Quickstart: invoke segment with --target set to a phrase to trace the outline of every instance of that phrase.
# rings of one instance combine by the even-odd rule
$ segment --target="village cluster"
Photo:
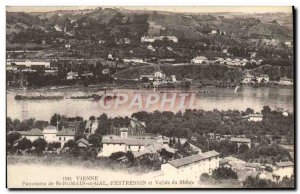
[[[133,133],[134,130],[141,130],[146,124],[136,119],[131,119],[129,128],[119,128],[117,133],[102,136],[101,147],[96,156],[100,159],[104,157],[110,157],[114,156],[115,161],[126,162],[129,160],[128,155],[119,154],[131,152],[135,162],[141,161],[146,158],[150,158],[159,155],[160,169],[149,173],[152,177],[163,176],[172,176],[174,175],[182,177],[189,176],[196,178],[205,173],[211,175],[213,171],[219,168],[229,168],[238,174],[239,181],[244,181],[248,176],[257,177],[275,182],[282,181],[284,177],[291,178],[294,176],[294,155],[293,148],[281,146],[290,151],[290,161],[276,162],[275,164],[247,162],[231,156],[221,158],[219,153],[213,150],[204,152],[192,142],[197,140],[195,136],[189,139],[183,138],[177,138],[182,145],[187,145],[190,149],[191,155],[179,158],[174,157],[179,149],[169,144],[175,140],[175,138],[159,135],[153,135],[142,133]],[[18,148],[19,144],[24,138],[33,142],[37,140],[43,139],[48,143],[59,143],[60,147],[57,148],[56,153],[63,152],[68,147],[64,146],[70,141],[75,141],[75,133],[74,122],[70,122],[70,127],[63,127],[60,131],[57,126],[48,125],[42,130],[34,128],[29,131],[18,131],[21,135],[20,139],[14,141],[13,147]],[[209,146],[210,141],[228,141],[240,148],[242,146],[246,146],[250,149],[254,145],[249,138],[247,138],[243,135],[236,136],[228,135],[222,135],[213,133],[209,133],[204,136],[207,140]],[[88,137],[95,133],[98,127],[98,120],[89,120],[86,124],[84,134]],[[81,138],[76,141],[77,146],[83,152],[93,146],[86,138]],[[250,114],[243,117],[250,122],[259,122],[263,121],[263,114]],[[53,152],[45,151],[46,155]],[[288,113],[283,113],[286,117]]]

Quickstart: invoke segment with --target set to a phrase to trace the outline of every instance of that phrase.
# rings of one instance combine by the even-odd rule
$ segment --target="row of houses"
[[[18,71],[20,70],[24,72],[35,72],[41,70],[47,72],[56,72],[58,71],[57,67],[51,67],[50,63],[52,62],[48,60],[26,59],[7,59],[6,62],[6,70],[9,71]]]
[[[254,163],[250,163],[234,157],[230,156],[229,157],[221,158],[219,162],[219,166],[221,167],[230,168],[237,173],[240,181],[244,181],[248,176],[252,176],[254,177],[258,176],[261,179],[265,179],[273,181],[271,182],[276,182],[280,181],[285,177],[291,178],[294,174],[294,163],[291,161],[275,162],[275,165],[267,164]],[[273,171],[271,172],[266,170],[267,167]]]
[[[233,59],[231,58],[225,58],[227,59],[222,58],[218,58],[214,60],[209,60],[207,57],[203,56],[197,56],[191,60],[191,63],[198,64],[203,64],[212,62],[221,64],[226,65],[240,67],[246,66],[246,64],[251,64],[260,65],[262,62],[262,60],[258,60],[252,59],[249,60],[245,58],[242,59],[238,58]]]
[[[161,41],[165,39],[166,39],[175,43],[178,43],[178,38],[175,36],[142,36],[141,38],[141,42],[144,43],[152,43],[156,41],[157,40],[161,40]]]
[[[264,74],[256,76],[251,74],[248,71],[243,77],[241,83],[243,84],[247,84],[264,83],[268,83],[270,82],[270,78],[269,76]],[[280,81],[273,82],[279,85],[293,85],[293,79],[291,79],[286,77],[282,77],[278,80]]]
[[[148,154],[158,153],[163,150],[174,156],[176,149],[169,147],[168,143],[168,139],[161,136],[156,137],[136,136],[128,136],[128,128],[120,128],[120,136],[112,135],[108,135],[103,137],[102,141],[103,147],[101,151],[99,152],[98,157],[107,157],[114,153],[131,151],[136,159]],[[175,175],[180,173],[180,175],[193,173],[194,174],[200,175],[203,173],[207,173],[211,174],[213,170],[219,167],[219,153],[215,151],[210,151],[203,153],[198,148],[198,154],[193,155],[185,157],[178,159],[172,159],[161,165],[161,171],[166,174],[171,175]],[[126,157],[121,158],[117,160],[124,160]]]
[[[167,76],[158,68],[153,74],[141,75],[140,76],[140,81],[143,82],[145,80],[147,80],[147,82],[151,82],[153,85],[153,87],[167,86],[169,84],[173,84],[178,83],[178,82],[175,75]]]

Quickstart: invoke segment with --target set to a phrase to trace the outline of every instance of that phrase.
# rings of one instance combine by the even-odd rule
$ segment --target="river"
[[[245,87],[240,91],[235,93],[233,89],[219,89],[214,88],[194,89],[187,91],[174,89],[168,90],[138,89],[112,89],[107,91],[107,93],[120,94],[126,94],[128,97],[128,102],[115,107],[114,102],[107,102],[112,106],[106,109],[101,106],[101,103],[92,99],[70,99],[71,96],[85,96],[97,93],[101,95],[105,93],[99,88],[69,88],[48,90],[38,89],[26,90],[25,94],[23,90],[17,89],[7,89],[7,117],[22,119],[22,115],[28,118],[34,118],[38,120],[49,120],[54,113],[57,113],[69,116],[80,116],[86,119],[93,115],[100,116],[103,112],[112,117],[119,116],[129,116],[135,112],[144,110],[148,111],[163,110],[167,111],[171,109],[176,112],[183,111],[189,107],[187,104],[192,100],[197,109],[210,110],[216,109],[223,110],[238,110],[243,111],[248,107],[253,109],[257,112],[260,112],[263,106],[269,106],[273,109],[280,108],[293,112],[293,88],[271,88],[267,87],[257,88]],[[150,94],[157,94],[160,98],[166,94],[168,99],[171,95],[176,94],[175,99],[176,103],[174,107],[160,105],[161,99],[159,99],[157,103],[150,106],[145,106],[145,98]],[[14,100],[16,94],[27,95],[64,95],[64,100]],[[143,102],[142,106],[130,106],[130,102],[136,95],[140,95]],[[180,101],[179,96],[182,93],[188,93],[185,102],[184,107],[176,106]],[[193,100],[192,94],[195,95]]]

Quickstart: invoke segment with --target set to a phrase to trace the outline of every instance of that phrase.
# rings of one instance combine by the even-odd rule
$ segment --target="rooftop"
[[[169,161],[168,163],[177,168],[185,165],[197,162],[201,160],[202,160],[217,156],[219,155],[219,153],[213,150],[214,151],[210,151],[203,153],[190,156],[175,160]]]
[[[144,146],[153,144],[153,141],[155,140],[149,139],[145,139],[129,138],[114,138],[110,139],[104,139],[103,138],[102,143],[109,144],[125,144],[131,146],[129,145],[134,146]]]
[[[86,139],[82,138],[76,141],[77,145],[78,143],[82,143],[86,145],[89,145],[89,143]]]
[[[208,59],[204,56],[198,56],[193,59],[200,60],[206,60]]]
[[[247,138],[243,138],[233,137],[230,139],[230,141],[235,142],[249,143],[251,143],[251,140]]]
[[[41,130],[37,128],[34,128],[32,129],[26,133],[26,136],[43,136],[43,134],[42,130]]]
[[[75,134],[74,130],[68,128],[64,128],[60,131],[58,131],[57,136],[74,136]]]
[[[287,161],[283,162],[276,162],[275,164],[279,167],[283,167],[294,166],[294,163],[290,161]]]

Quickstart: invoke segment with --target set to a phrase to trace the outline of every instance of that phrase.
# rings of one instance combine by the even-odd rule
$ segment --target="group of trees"
[[[275,136],[276,135],[285,135],[283,136],[293,135],[294,125],[294,118],[292,113],[287,116],[283,116],[281,111],[272,110],[267,105],[262,111],[264,118],[262,122],[250,122],[242,116],[249,114],[244,111],[232,110],[223,111],[215,110],[211,111],[197,110],[187,110],[184,112],[179,112],[175,113],[167,111],[159,112],[160,111],[148,112],[143,111],[132,114],[132,116],[146,123],[145,131],[149,133],[160,134],[172,137],[183,137],[188,138],[194,135],[202,136],[208,133],[217,133],[221,135],[245,135],[253,140],[262,141],[261,137],[267,135]],[[247,111],[253,112],[249,108]]]
[[[293,177],[289,178],[285,177],[283,177],[281,181],[277,182],[272,182],[271,180],[261,179],[260,180],[259,176],[254,177],[252,176],[248,176],[244,182],[243,181],[243,186],[246,188],[293,188],[295,185],[295,181]]]
[[[60,148],[60,144],[59,142],[55,142],[48,144],[47,143],[44,139],[40,138],[37,139],[32,142],[31,140],[24,137],[25,138],[22,138],[20,133],[16,132],[12,132],[7,134],[7,152],[11,154],[17,153],[21,153],[17,151],[19,150],[26,151],[29,153],[42,154],[46,149],[48,146],[48,149],[47,150],[52,151],[52,150]]]
[[[249,149],[244,152],[239,154],[238,157],[246,161],[257,161],[261,163],[271,163],[275,164],[275,162],[284,161],[288,160],[289,158],[289,154],[287,150],[275,144],[269,145],[265,143],[261,143],[259,146]]]

